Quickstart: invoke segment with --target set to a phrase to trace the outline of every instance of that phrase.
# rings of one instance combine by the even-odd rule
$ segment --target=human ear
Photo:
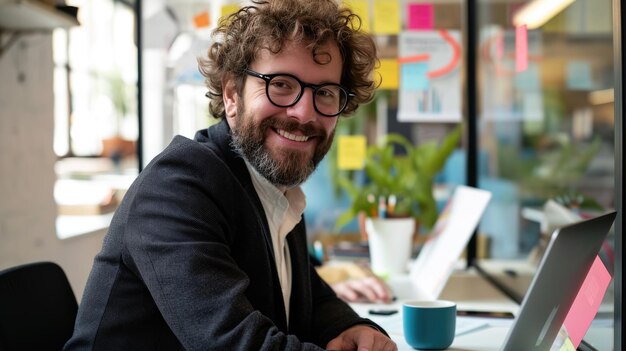
[[[225,114],[230,124],[235,119],[237,112],[237,104],[239,97],[237,93],[236,85],[233,77],[228,77],[223,80],[223,98]]]

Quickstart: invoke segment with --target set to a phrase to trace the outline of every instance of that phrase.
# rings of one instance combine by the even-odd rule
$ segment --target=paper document
[[[367,317],[382,327],[389,334],[404,335],[402,315],[401,312],[395,314],[390,316],[374,316],[370,315]],[[456,336],[474,331],[489,326],[488,320],[483,318],[457,317],[455,334]]]
[[[478,225],[491,197],[491,193],[485,190],[459,185],[455,189],[453,194],[439,216],[437,222],[410,269],[410,277],[415,291],[421,295],[413,297],[416,298],[434,300],[439,296],[453,271],[454,267]]]

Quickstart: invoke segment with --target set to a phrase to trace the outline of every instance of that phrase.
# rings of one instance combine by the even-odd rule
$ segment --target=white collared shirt
[[[269,226],[273,247],[276,265],[279,277],[286,314],[287,323],[289,323],[289,304],[291,293],[292,278],[290,254],[286,239],[287,235],[300,221],[306,205],[305,195],[299,186],[282,190],[271,183],[257,172],[251,165],[246,162],[255,189],[260,199],[266,215]]]

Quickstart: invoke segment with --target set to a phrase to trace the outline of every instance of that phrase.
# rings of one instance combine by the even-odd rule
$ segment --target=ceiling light
[[[540,27],[563,10],[564,9],[576,0],[532,0],[516,11],[513,17],[513,24],[517,27],[524,25],[526,25],[528,29],[535,29]]]

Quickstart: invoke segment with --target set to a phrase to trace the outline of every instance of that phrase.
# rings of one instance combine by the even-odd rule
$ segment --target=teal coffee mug
[[[456,324],[456,305],[454,302],[442,300],[435,300],[433,301],[408,301],[403,304],[403,324],[404,336],[407,343],[415,349],[426,350],[440,350],[448,348],[454,340]]]

